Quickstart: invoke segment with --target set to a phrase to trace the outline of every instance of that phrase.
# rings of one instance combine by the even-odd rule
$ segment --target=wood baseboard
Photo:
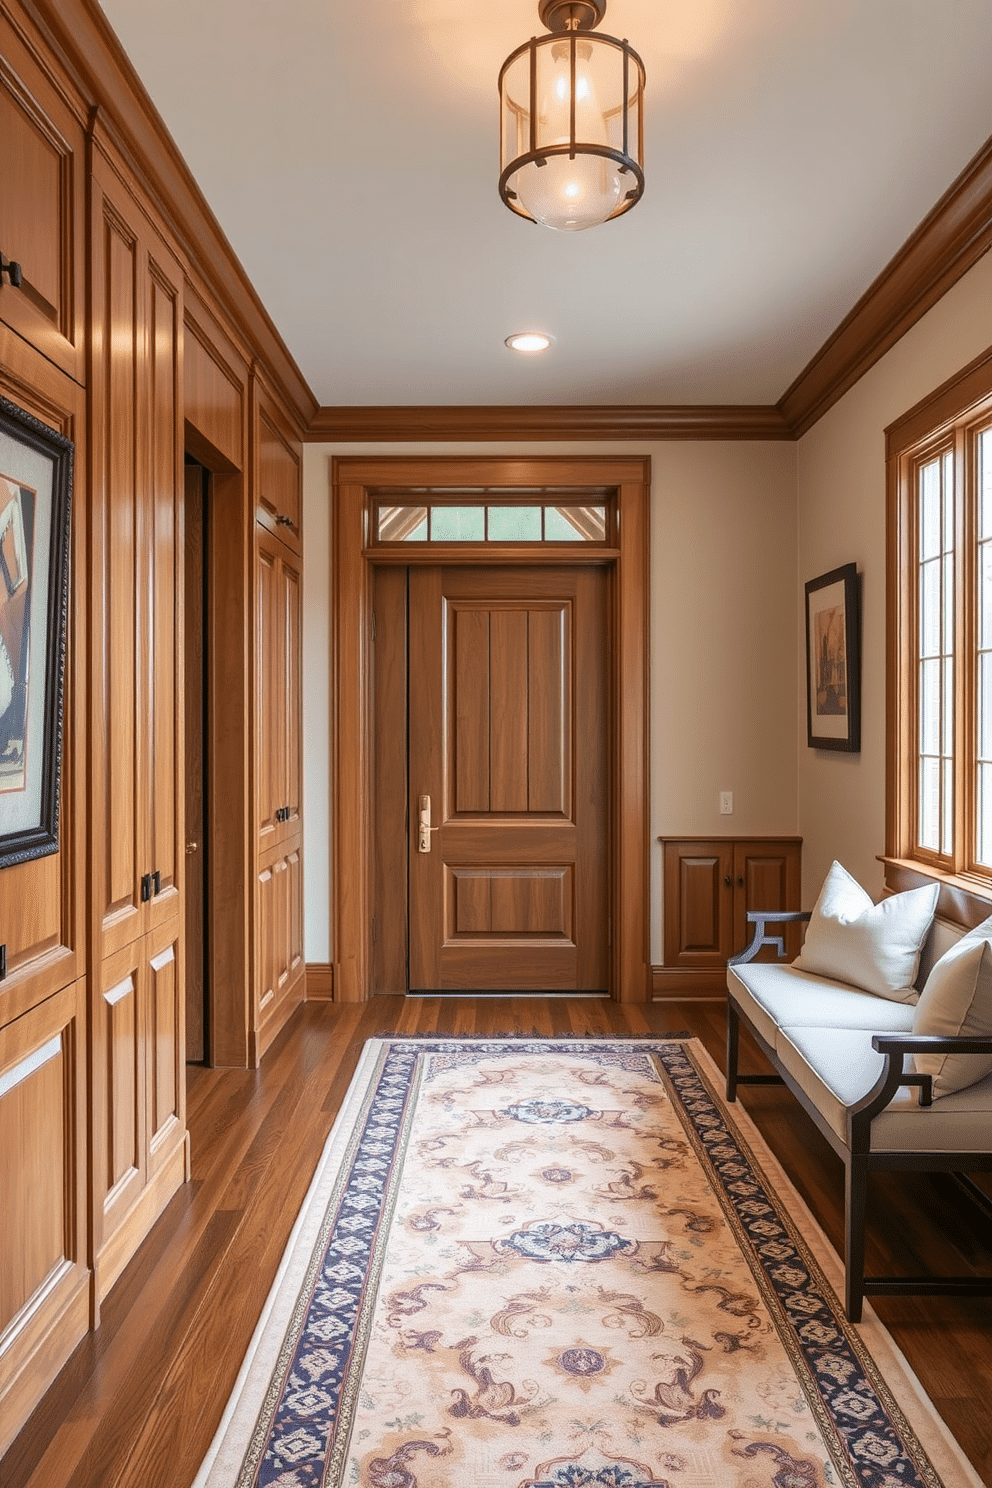
[[[652,1000],[705,1001],[723,1001],[726,996],[726,971],[724,967],[714,968],[690,968],[653,965],[651,969]]]
[[[305,1001],[333,1001],[334,993],[333,980],[333,965],[329,963],[307,963],[305,971]]]

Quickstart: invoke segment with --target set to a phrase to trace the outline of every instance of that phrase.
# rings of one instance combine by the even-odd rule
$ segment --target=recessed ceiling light
[[[553,339],[550,335],[534,332],[523,332],[514,334],[506,338],[505,343],[512,350],[525,353],[535,353],[545,351],[551,346]]]

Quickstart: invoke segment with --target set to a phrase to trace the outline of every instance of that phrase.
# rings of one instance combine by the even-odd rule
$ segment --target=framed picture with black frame
[[[805,584],[806,624],[807,740],[810,748],[852,752],[860,752],[861,709],[860,705],[861,653],[859,589],[856,563],[849,563],[809,581]]]
[[[63,694],[69,587],[70,520],[74,443],[0,396],[0,868],[49,854],[58,850],[63,716]]]

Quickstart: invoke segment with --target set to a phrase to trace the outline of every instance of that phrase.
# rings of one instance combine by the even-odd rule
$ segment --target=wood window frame
[[[585,561],[610,564],[613,661],[610,787],[612,882],[611,994],[616,1001],[641,1002],[651,997],[649,942],[649,794],[648,681],[650,459],[603,458],[336,457],[332,463],[332,563],[334,602],[331,654],[332,756],[331,902],[334,997],[341,1002],[364,1002],[371,986],[373,885],[371,629],[373,565],[382,563],[437,564],[441,554],[452,563],[533,564],[545,553],[548,564]],[[370,523],[376,490],[421,492],[425,487],[439,490],[464,488],[586,488],[611,491],[617,515],[615,546],[549,543],[541,547],[497,544],[395,544],[392,553],[373,544]]]
[[[885,883],[894,892],[936,880],[941,889],[937,912],[961,925],[973,926],[988,916],[992,899],[992,875],[972,863],[975,817],[975,714],[976,596],[974,500],[963,493],[975,485],[974,453],[978,430],[992,421],[992,352],[990,348],[886,429],[887,531],[887,698]],[[953,847],[950,854],[918,848],[917,752],[919,695],[916,675],[917,573],[918,532],[915,518],[917,475],[923,465],[947,452],[953,452],[955,503],[955,645]]]

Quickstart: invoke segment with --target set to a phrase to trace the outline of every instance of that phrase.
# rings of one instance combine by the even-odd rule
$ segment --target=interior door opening
[[[185,674],[184,697],[185,757],[185,947],[186,1059],[188,1063],[208,1063],[210,1058],[209,916],[208,909],[209,866],[208,813],[209,744],[208,689],[209,624],[207,535],[210,473],[187,453],[185,471],[184,529],[185,608]]]

